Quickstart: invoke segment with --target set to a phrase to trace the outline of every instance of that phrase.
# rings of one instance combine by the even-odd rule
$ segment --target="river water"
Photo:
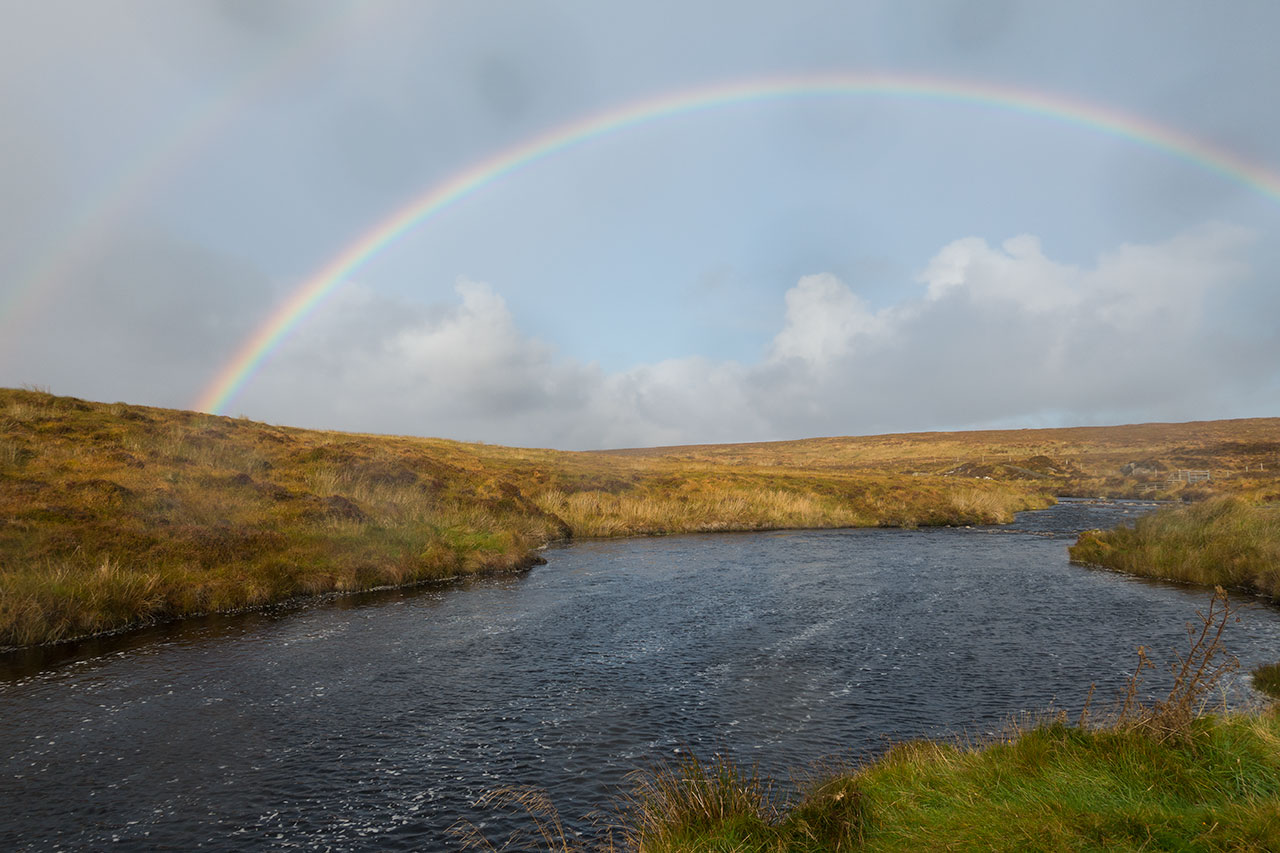
[[[625,774],[692,749],[706,757],[718,751],[781,778],[818,760],[866,758],[892,739],[929,735],[992,733],[1019,711],[1056,707],[1077,711],[1094,681],[1100,698],[1118,693],[1132,668],[1138,643],[1163,651],[1185,645],[1184,626],[1207,601],[1206,592],[1069,565],[1066,550],[1078,531],[1134,519],[1152,505],[1071,501],[1000,528],[817,531],[703,535],[579,543],[547,551],[548,564],[527,574],[411,591],[345,598],[320,606],[191,622],[47,653],[0,660],[0,849],[210,849],[449,850],[456,846],[446,830],[461,817],[477,822],[497,841],[516,819],[471,806],[476,798],[495,787],[527,785],[546,789],[573,830],[591,832],[590,813],[626,787]],[[1227,637],[1244,668],[1280,658],[1280,609],[1250,603]],[[1248,698],[1247,678],[1239,676],[1232,695]]]

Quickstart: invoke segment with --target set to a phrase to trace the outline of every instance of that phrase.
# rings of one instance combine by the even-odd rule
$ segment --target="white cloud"
[[[1019,236],[995,248],[976,238],[955,241],[942,249],[919,277],[925,288],[919,296],[873,313],[845,282],[828,273],[803,277],[786,294],[782,326],[755,365],[682,357],[612,373],[558,355],[554,347],[522,332],[503,299],[488,285],[459,279],[457,304],[432,310],[408,308],[361,291],[349,292],[299,335],[251,386],[243,401],[246,411],[280,420],[343,428],[437,435],[518,444],[579,448],[760,439],[997,424],[1059,424],[1233,415],[1242,406],[1275,403],[1248,396],[1252,388],[1275,385],[1280,346],[1273,340],[1261,342],[1268,354],[1242,367],[1238,350],[1221,347],[1207,307],[1229,304],[1248,279],[1244,255],[1251,235],[1230,225],[1205,225],[1154,245],[1126,245],[1101,255],[1092,267],[1077,267],[1049,260],[1035,237]]]
[[[777,360],[798,358],[818,368],[848,353],[855,344],[855,337],[873,335],[880,327],[880,319],[869,311],[866,303],[834,275],[824,273],[802,277],[785,295],[786,310],[785,325],[772,342],[771,358]]]
[[[989,425],[1044,425],[1237,416],[1274,412],[1280,390],[1280,340],[1265,323],[1242,322],[1268,291],[1244,262],[1251,238],[1244,229],[1211,223],[1153,244],[1127,244],[1102,254],[1093,265],[1074,266],[1051,260],[1033,237],[1019,237],[994,247],[974,237],[948,244],[923,268],[915,295],[877,311],[831,273],[805,276],[786,292],[777,332],[753,364],[685,356],[613,372],[561,355],[553,344],[526,333],[500,295],[488,285],[460,278],[451,304],[424,307],[356,286],[342,289],[281,345],[230,408],[255,418],[303,426],[439,436],[513,444],[581,448],[730,441]],[[97,257],[97,275],[66,299],[59,324],[30,337],[8,366],[9,383],[38,382],[63,393],[185,407],[223,360],[271,308],[273,288],[255,272],[187,247],[145,242]]]
[[[927,284],[927,295],[930,300],[940,300],[958,291],[966,292],[970,298],[986,302],[997,301],[1013,302],[1034,313],[1069,307],[1079,299],[1078,287],[1073,286],[1081,276],[1078,269],[1052,262],[1043,255],[1039,238],[1029,235],[1020,235],[1004,241],[1001,251],[993,250],[980,238],[967,238],[955,241],[942,249],[920,276],[920,280]]]

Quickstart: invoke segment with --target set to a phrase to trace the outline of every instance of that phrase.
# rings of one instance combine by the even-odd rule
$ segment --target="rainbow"
[[[949,102],[1007,110],[1018,114],[1074,125],[1146,146],[1245,186],[1273,200],[1280,201],[1280,176],[1231,152],[1150,120],[1067,97],[983,82],[887,73],[820,73],[723,83],[647,98],[587,116],[549,130],[487,158],[433,186],[368,230],[297,287],[236,351],[195,401],[194,409],[220,414],[278,345],[347,277],[414,227],[472,193],[542,159],[603,136],[655,121],[705,110],[796,97],[879,96]]]

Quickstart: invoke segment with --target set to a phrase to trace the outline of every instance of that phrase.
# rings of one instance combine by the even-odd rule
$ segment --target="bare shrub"
[[[1145,672],[1156,668],[1143,646],[1138,647],[1138,664],[1128,682],[1116,723],[1116,727],[1145,730],[1161,741],[1188,734],[1194,720],[1200,716],[1224,676],[1238,669],[1239,661],[1224,648],[1223,636],[1228,624],[1239,620],[1225,590],[1218,585],[1206,609],[1196,611],[1199,623],[1187,623],[1188,647],[1185,652],[1177,652],[1169,666],[1174,682],[1167,696],[1150,704],[1144,703],[1140,697]]]

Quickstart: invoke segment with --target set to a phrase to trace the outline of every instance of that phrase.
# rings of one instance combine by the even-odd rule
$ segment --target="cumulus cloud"
[[[1034,236],[1018,236],[995,247],[972,237],[945,245],[922,271],[914,297],[876,311],[831,273],[805,276],[786,292],[781,328],[753,365],[691,356],[612,372],[559,355],[553,345],[523,333],[504,300],[489,285],[459,279],[453,306],[414,309],[357,289],[347,293],[297,336],[252,385],[241,401],[247,412],[286,421],[353,429],[429,434],[507,443],[578,448],[759,439],[989,425],[1050,425],[1249,414],[1239,408],[1271,406],[1280,361],[1280,346],[1274,338],[1251,342],[1245,363],[1239,346],[1224,348],[1214,311],[1249,298],[1248,231],[1213,223],[1153,244],[1120,246],[1085,268],[1051,260]]]
[[[785,325],[772,342],[771,355],[772,360],[799,359],[818,369],[850,353],[856,336],[871,337],[880,325],[877,317],[869,312],[865,302],[833,275],[824,273],[802,277],[785,295],[786,311]]]

